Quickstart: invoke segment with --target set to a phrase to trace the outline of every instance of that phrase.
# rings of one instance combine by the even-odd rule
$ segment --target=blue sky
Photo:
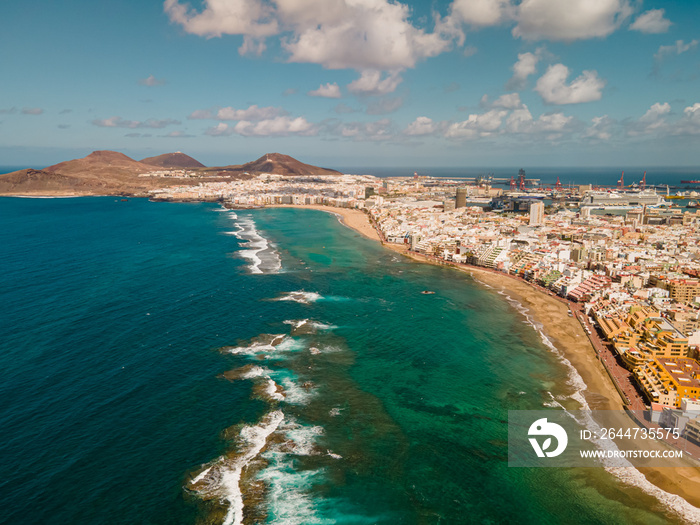
[[[438,0],[433,2],[377,0],[185,0],[62,1],[3,2],[0,8],[0,164],[41,166],[85,155],[96,149],[114,149],[136,158],[183,150],[208,165],[246,162],[274,150],[325,166],[596,166],[700,166],[700,4],[697,0]]]

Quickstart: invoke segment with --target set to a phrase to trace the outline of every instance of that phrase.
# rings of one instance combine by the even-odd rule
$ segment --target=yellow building
[[[693,359],[685,358],[653,358],[652,360],[637,368],[635,372],[635,377],[649,403],[672,407],[680,408],[683,398],[697,398],[700,394],[700,363]]]

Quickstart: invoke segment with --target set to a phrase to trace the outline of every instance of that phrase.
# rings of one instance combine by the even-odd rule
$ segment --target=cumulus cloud
[[[551,113],[542,115],[535,121],[527,106],[523,105],[523,107],[512,112],[507,118],[505,128],[508,133],[517,134],[547,134],[554,136],[570,130],[573,123],[573,117],[567,116],[560,112]]]
[[[309,91],[307,94],[314,97],[335,98],[341,98],[341,94],[340,89],[337,83],[328,83],[320,85],[317,90]]]
[[[386,97],[374,101],[368,105],[366,113],[370,115],[376,115],[392,113],[402,107],[403,103],[403,97]]]
[[[166,84],[166,80],[164,79],[158,79],[153,75],[151,75],[146,78],[142,79],[139,79],[138,83],[141,85],[152,87]]]
[[[511,93],[502,95],[492,103],[492,106],[497,108],[512,109],[516,109],[522,106],[522,102],[518,93]]]
[[[687,43],[682,40],[677,40],[674,45],[660,46],[658,50],[654,55],[654,59],[658,62],[661,62],[666,56],[673,55],[679,55],[698,47],[698,40],[693,40]]]
[[[385,141],[392,140],[395,135],[393,128],[393,122],[389,119],[385,118],[372,122],[355,122],[343,124],[338,127],[335,132],[343,137],[357,141]]]
[[[450,12],[450,16],[458,17],[460,21],[469,25],[477,27],[493,26],[499,24],[512,16],[512,7],[509,0],[454,0],[451,6]]]
[[[225,123],[221,122],[214,126],[209,128],[205,130],[204,134],[210,136],[227,136],[233,134],[234,131],[232,127]]]
[[[0,114],[13,114],[17,112],[17,108],[15,107],[10,107],[12,108],[0,109]]]
[[[238,51],[241,56],[251,55],[256,56],[260,56],[265,51],[266,47],[264,38],[257,38],[249,35],[245,35],[243,39],[243,44],[239,47]]]
[[[256,136],[260,137],[275,136],[304,135],[311,135],[316,134],[316,128],[303,117],[292,118],[285,116],[282,116],[271,119],[262,120],[258,122],[254,122],[243,120],[237,123],[234,127],[234,131],[239,134],[245,136]]]
[[[397,71],[387,73],[385,77],[381,71],[375,70],[366,70],[361,73],[360,78],[352,82],[347,86],[349,91],[355,94],[362,95],[383,95],[394,92],[402,80],[399,72]]]
[[[286,115],[287,112],[281,108],[270,107],[259,107],[256,105],[251,105],[248,109],[239,110],[229,107],[220,108],[215,116],[219,120],[238,120],[259,121],[271,119],[279,116]]]
[[[661,104],[657,102],[650,107],[643,116],[641,116],[638,120],[627,125],[627,131],[628,135],[633,136],[646,135],[661,131],[665,131],[667,128],[666,116],[670,114],[671,110],[670,104],[666,102]]]
[[[672,24],[670,20],[664,18],[665,10],[663,9],[653,9],[643,13],[630,25],[629,29],[639,31],[648,34],[666,33]]]
[[[492,135],[495,132],[501,127],[504,118],[509,112],[505,110],[498,110],[494,109],[482,114],[470,114],[467,120],[450,124],[447,128],[444,135],[445,137],[455,139],[470,139]]]
[[[252,105],[246,109],[236,109],[230,106],[197,110],[193,111],[187,118],[192,120],[201,119],[215,119],[224,121],[239,120],[259,121],[285,115],[288,113],[283,109],[272,107],[260,107],[256,105]]]
[[[90,122],[94,125],[99,127],[118,128],[129,128],[133,129],[138,128],[151,128],[158,129],[173,125],[181,124],[180,121],[173,119],[164,119],[160,120],[156,119],[149,119],[145,121],[126,120],[118,116],[114,116],[106,119],[96,119]]]
[[[536,72],[538,63],[545,52],[545,48],[540,46],[534,53],[529,52],[518,54],[518,61],[512,66],[513,74],[511,78],[506,84],[506,89],[513,90],[519,90],[524,88],[528,77]]]
[[[535,89],[541,96],[545,103],[557,105],[582,103],[600,100],[602,96],[602,90],[606,84],[605,80],[599,78],[596,71],[585,71],[578,77],[568,84],[566,82],[569,75],[569,70],[564,64],[557,64],[548,67],[546,73],[538,79]]]
[[[41,108],[24,107],[21,112],[22,114],[29,115],[40,115],[44,113],[44,110]]]
[[[263,37],[276,34],[279,29],[278,23],[273,17],[273,11],[271,7],[257,0],[204,0],[204,8],[200,13],[186,5],[181,4],[176,0],[165,0],[164,10],[172,22],[181,25],[186,32],[210,38],[219,37],[225,34],[234,35],[246,35],[254,37]]]
[[[288,61],[319,64],[330,69],[372,69],[387,70],[411,68],[420,60],[440,54],[451,47],[453,36],[441,31],[429,32],[410,23],[411,10],[407,5],[390,0],[275,0],[271,3],[258,0],[204,0],[203,8],[199,11],[192,9],[176,0],[165,0],[164,9],[172,22],[181,25],[186,32],[210,38],[227,34],[244,36],[244,41],[238,52],[242,54],[259,54],[265,49],[264,38],[283,34],[280,39],[281,46],[288,54]]]
[[[515,18],[518,24],[512,29],[513,36],[532,41],[544,39],[569,42],[576,40],[608,36],[616,30],[633,12],[628,0],[523,0],[517,8]]]
[[[606,115],[603,116],[595,117],[591,120],[591,124],[585,131],[582,136],[585,139],[605,141],[609,140],[612,136],[611,129],[615,121]]]
[[[293,29],[293,35],[282,42],[284,48],[289,54],[289,61],[319,64],[329,69],[388,70],[411,68],[420,60],[437,55],[449,49],[452,39],[437,32],[429,33],[412,25],[409,19],[411,13],[407,5],[387,0],[276,0],[278,18]]]
[[[416,118],[416,120],[408,125],[406,129],[402,132],[406,135],[415,136],[420,136],[431,135],[437,131],[438,127],[433,121],[433,120],[427,117],[421,116]]]
[[[676,135],[682,134],[700,135],[700,103],[695,103],[691,106],[689,106],[684,109],[684,113],[682,118],[672,133]]]

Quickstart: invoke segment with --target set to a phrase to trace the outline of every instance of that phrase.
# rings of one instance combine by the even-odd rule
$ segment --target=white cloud
[[[263,37],[276,34],[279,29],[277,21],[271,17],[273,13],[272,8],[258,0],[204,0],[204,9],[200,12],[190,9],[189,6],[180,4],[177,0],[165,0],[164,10],[172,22],[180,24],[189,33],[207,37],[219,37],[224,34],[239,35],[248,35],[254,37]]]
[[[143,79],[139,79],[138,83],[145,86],[152,87],[166,84],[166,79],[158,79],[153,75],[149,75],[148,77]]]
[[[286,111],[282,109],[269,106],[267,107],[259,107],[256,105],[251,105],[248,109],[238,110],[231,107],[220,108],[215,116],[219,120],[239,120],[258,121],[270,119],[280,116],[286,115]]]
[[[658,62],[662,61],[667,55],[672,55],[674,54],[679,55],[689,51],[698,47],[698,40],[693,40],[687,43],[682,40],[677,40],[674,45],[660,46],[656,54],[654,54],[654,59]]]
[[[42,108],[38,108],[24,107],[21,112],[26,115],[40,115],[44,113],[44,111]]]
[[[255,136],[262,137],[277,136],[300,135],[312,135],[316,133],[316,128],[303,117],[292,118],[285,116],[280,116],[273,118],[254,122],[243,120],[237,123],[234,127],[234,131],[239,134],[246,136]]]
[[[173,23],[180,24],[186,32],[208,37],[219,37],[225,34],[244,35],[243,45],[238,49],[240,54],[260,54],[265,48],[264,38],[284,33],[280,40],[283,49],[288,53],[290,62],[316,63],[331,69],[367,69],[390,70],[412,68],[420,60],[437,55],[449,49],[454,36],[441,31],[428,32],[410,23],[411,10],[407,5],[391,0],[275,0],[268,2],[261,0],[205,0],[200,12],[176,0],[165,0],[164,9]]]
[[[666,116],[671,112],[671,107],[669,103],[659,103],[657,102],[650,107],[643,116],[641,116],[638,120],[627,125],[627,131],[628,135],[633,136],[645,135],[665,131],[667,128]]]
[[[260,38],[249,35],[245,35],[243,39],[243,44],[239,47],[238,51],[241,56],[251,55],[255,56],[259,56],[265,51],[266,47],[264,38]]]
[[[698,135],[700,134],[700,103],[696,103],[685,108],[683,117],[674,130],[673,134],[677,135],[681,134]]]
[[[497,108],[512,109],[516,109],[521,107],[522,105],[519,94],[517,93],[511,93],[502,95],[497,99],[493,102],[492,106]]]
[[[187,118],[192,120],[201,119],[215,119],[224,121],[237,120],[245,120],[256,121],[274,118],[274,117],[286,115],[287,113],[284,109],[272,107],[260,107],[256,105],[252,105],[246,109],[236,109],[232,107],[215,108],[196,110],[191,113]]]
[[[595,117],[591,120],[592,124],[585,131],[582,136],[583,138],[596,140],[607,141],[612,137],[610,129],[614,122],[611,118],[606,115],[598,117]]]
[[[629,29],[639,31],[648,34],[666,33],[672,24],[669,20],[664,18],[665,10],[663,9],[653,9],[643,13],[630,25]]]
[[[408,125],[406,129],[402,132],[406,135],[415,136],[421,136],[433,134],[437,131],[438,127],[431,118],[420,116],[422,117],[417,117],[415,121]]]
[[[570,116],[566,116],[560,112],[551,113],[542,115],[535,121],[526,105],[523,105],[523,107],[512,112],[508,117],[506,121],[506,131],[515,134],[523,134],[562,133],[569,130],[574,119]]]
[[[339,86],[335,83],[327,83],[319,86],[319,88],[315,90],[307,92],[309,96],[329,98],[341,98],[341,92]]]
[[[205,135],[214,136],[227,136],[232,134],[233,130],[228,124],[220,122],[215,126],[207,129],[204,133]]]
[[[490,135],[497,131],[501,126],[504,118],[508,113],[508,111],[494,109],[482,114],[470,114],[467,120],[450,124],[445,131],[445,137],[457,139],[471,139]]]
[[[616,30],[633,13],[628,0],[523,0],[518,7],[515,17],[517,24],[512,32],[514,37],[520,37],[526,40],[535,40],[546,39],[558,41],[570,41],[607,36]]]
[[[293,27],[294,35],[282,41],[284,49],[290,53],[289,61],[321,64],[328,69],[358,69],[394,70],[414,67],[419,60],[438,55],[450,48],[451,39],[438,33],[428,33],[412,25],[409,20],[410,10],[407,5],[386,0],[276,0],[278,17],[287,25]]]
[[[391,120],[386,118],[373,122],[366,122],[362,123],[356,122],[343,124],[335,131],[343,137],[352,139],[356,141],[386,141],[394,138],[393,125]]]
[[[506,89],[523,89],[529,76],[535,73],[537,69],[537,65],[545,48],[538,48],[535,53],[529,52],[518,54],[518,60],[512,67],[513,75],[506,85]]]
[[[383,95],[394,92],[395,90],[402,81],[399,71],[390,72],[383,78],[383,73],[378,70],[363,70],[361,74],[360,78],[350,83],[347,87],[350,92],[361,95]]]
[[[545,103],[558,105],[567,104],[574,104],[600,100],[602,96],[602,90],[607,82],[598,77],[596,71],[585,71],[568,85],[566,81],[569,75],[569,70],[564,64],[556,64],[549,67],[544,75],[538,79],[535,89],[541,96]]]
[[[456,16],[463,22],[472,26],[491,26],[498,25],[510,16],[512,8],[509,0],[454,0],[450,10],[451,16]]]
[[[164,119],[160,120],[156,119],[149,119],[145,121],[126,120],[118,116],[114,116],[106,119],[96,119],[90,122],[94,125],[99,127],[122,128],[128,128],[132,129],[143,128],[161,129],[167,126],[181,124],[180,121],[173,119]]]

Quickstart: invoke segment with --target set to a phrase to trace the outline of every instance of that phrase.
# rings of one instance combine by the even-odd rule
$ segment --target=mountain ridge
[[[138,161],[120,152],[109,150],[97,150],[82,158],[64,161],[42,169],[31,168],[0,175],[0,195],[147,195],[150,190],[177,185],[197,185],[205,176],[207,181],[217,181],[224,182],[249,178],[262,173],[270,173],[285,176],[295,176],[342,175],[338,171],[306,164],[288,155],[277,153],[268,153],[253,161],[244,164],[219,167],[205,167],[198,161],[182,152],[168,153]],[[163,171],[187,169],[188,176],[163,176]]]

